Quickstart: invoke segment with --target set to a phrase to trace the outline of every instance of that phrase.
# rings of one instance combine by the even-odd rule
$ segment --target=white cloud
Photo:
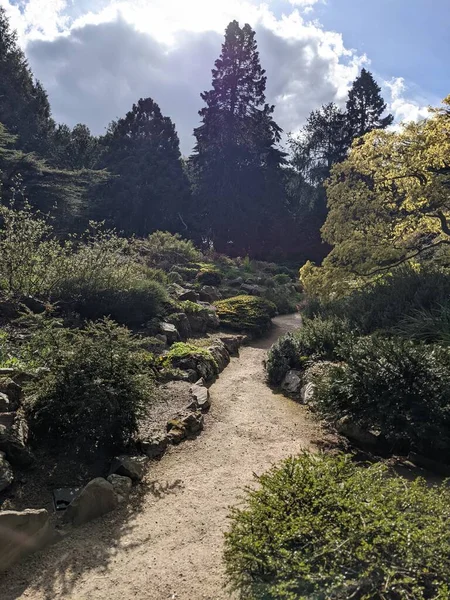
[[[48,90],[55,119],[72,125],[84,121],[96,133],[101,133],[110,120],[122,116],[139,97],[151,96],[160,104],[162,111],[173,119],[179,132],[184,153],[188,153],[192,147],[192,130],[198,123],[198,111],[202,104],[199,93],[211,86],[211,69],[220,52],[225,27],[233,19],[249,23],[255,28],[263,67],[268,71],[267,100],[276,105],[275,117],[285,131],[297,131],[311,111],[324,103],[334,101],[341,105],[345,103],[348,88],[362,66],[370,63],[366,56],[346,47],[341,34],[323,29],[320,24],[308,18],[306,11],[322,0],[289,0],[293,7],[278,17],[271,8],[280,4],[273,0],[114,0],[21,0],[19,6],[10,0],[0,0],[0,4],[6,7],[13,26],[17,28],[34,72]],[[387,84],[387,89],[392,92],[391,110],[400,119],[423,113],[423,108],[405,97],[399,81]]]
[[[384,82],[385,87],[390,91],[391,99],[388,108],[393,115],[396,123],[413,121],[416,122],[429,116],[428,105],[425,105],[418,100],[413,100],[405,97],[405,92],[407,92],[407,87],[404,78],[398,77]]]

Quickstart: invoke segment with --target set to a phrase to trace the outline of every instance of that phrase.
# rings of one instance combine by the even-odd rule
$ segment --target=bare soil
[[[223,535],[228,526],[229,507],[238,503],[243,487],[254,484],[253,475],[263,473],[274,463],[303,449],[313,449],[316,442],[323,441],[326,435],[308,414],[306,408],[272,391],[265,383],[263,363],[267,348],[282,334],[300,326],[300,316],[276,317],[271,334],[264,340],[241,349],[240,358],[235,358],[211,389],[212,409],[205,419],[205,431],[198,437],[170,450],[161,461],[152,463],[143,484],[137,487],[129,506],[73,531],[58,544],[18,565],[0,581],[0,600],[26,599],[37,600],[63,598],[75,600],[230,600],[235,597],[226,589],[222,561]]]

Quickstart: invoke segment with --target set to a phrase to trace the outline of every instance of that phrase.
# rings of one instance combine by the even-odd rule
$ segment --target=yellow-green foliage
[[[276,308],[274,304],[264,299],[257,297],[245,295],[241,295],[227,299],[218,301],[215,304],[220,321],[222,326],[233,330],[253,333],[257,334],[263,332],[269,328],[271,323],[271,319],[276,313]]]
[[[197,360],[202,359],[211,363],[217,370],[217,364],[211,353],[204,348],[195,346],[195,345],[182,342],[179,342],[172,345],[169,351],[161,360],[163,367],[170,368],[177,365],[180,360],[191,357]]]
[[[423,260],[433,259],[437,252],[444,252],[450,242],[450,212],[448,203],[450,140],[450,95],[442,108],[430,109],[430,118],[418,123],[408,123],[398,131],[376,130],[366,135],[355,144],[346,160],[334,166],[327,188],[329,213],[322,229],[323,237],[333,248],[321,267],[315,268],[309,264],[302,269],[302,281],[308,291],[329,298],[348,290],[350,282],[388,272],[395,266],[420,255]]]

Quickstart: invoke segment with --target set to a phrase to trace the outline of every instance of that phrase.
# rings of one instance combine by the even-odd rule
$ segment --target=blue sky
[[[256,0],[0,0],[0,4],[6,8],[34,72],[48,91],[55,120],[69,124],[85,123],[96,133],[102,133],[111,120],[123,116],[140,97],[152,97],[159,103],[163,112],[174,120],[180,136],[183,152],[187,154],[192,147],[192,130],[198,123],[198,111],[202,106],[200,92],[210,87],[212,66],[219,53],[225,27],[232,18],[255,27],[262,63],[268,74],[267,100],[276,105],[276,119],[286,132],[300,130],[311,110],[331,101],[344,105],[349,87],[363,66],[373,71],[396,122],[421,119],[427,114],[427,105],[436,104],[450,92],[450,70],[447,58],[450,50],[450,0]]]
[[[435,95],[442,98],[450,93],[450,0],[328,0],[326,5],[318,4],[315,8],[315,15],[326,29],[333,29],[342,33],[346,46],[356,48],[370,57],[374,68],[386,78],[402,76],[412,84],[418,86],[426,94]]]

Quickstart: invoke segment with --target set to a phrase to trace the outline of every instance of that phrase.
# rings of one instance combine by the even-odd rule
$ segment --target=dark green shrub
[[[448,461],[450,454],[450,350],[436,345],[416,344],[407,340],[397,338],[387,339],[373,336],[362,338],[340,350],[346,363],[332,368],[328,376],[319,381],[316,396],[317,410],[326,418],[333,421],[345,416],[365,428],[381,431],[387,438],[402,445],[407,442],[412,450],[442,461]]]
[[[180,265],[198,261],[200,257],[200,253],[191,241],[183,239],[179,234],[172,234],[168,232],[157,231],[150,235],[147,239],[135,241],[139,252],[149,265],[168,270],[174,265]]]
[[[91,285],[84,289],[84,281],[72,281],[67,291],[68,295],[67,300],[83,318],[94,320],[108,316],[119,323],[134,327],[145,323],[162,312],[164,304],[167,300],[167,295],[163,286],[158,281],[133,279],[126,284],[108,287],[104,286],[96,288]],[[73,296],[69,293],[73,289]]]
[[[297,307],[302,297],[298,293],[294,292],[287,286],[283,285],[275,288],[269,287],[263,294],[263,298],[271,302],[276,306],[278,314],[290,314],[297,311]]]
[[[266,331],[271,326],[271,319],[276,313],[276,307],[270,302],[262,298],[251,296],[242,295],[219,301],[215,303],[221,326],[236,331],[260,334]]]
[[[429,309],[416,310],[407,315],[405,315],[398,325],[392,328],[395,334],[408,338],[428,342],[438,342],[449,347],[450,343],[450,304],[440,305],[435,308]]]
[[[69,330],[56,327],[55,321],[51,322],[33,336],[30,352],[34,357],[39,356],[40,363],[49,369],[49,373],[32,388],[31,398],[26,407],[28,421],[34,442],[52,449],[62,449],[66,452],[90,456],[103,452],[109,453],[126,446],[137,429],[138,421],[152,397],[152,384],[147,372],[146,359],[147,355],[140,350],[140,342],[132,337],[129,331],[108,320],[89,325],[83,330]]]
[[[290,276],[286,274],[282,273],[278,274],[276,274],[273,278],[274,281],[279,285],[283,285],[288,283],[292,283],[292,280]]]
[[[430,269],[426,271],[418,271],[408,267],[403,267],[393,272],[393,274],[380,281],[355,292],[344,298],[324,304],[313,302],[308,311],[309,316],[312,313],[326,316],[332,314],[344,317],[364,335],[380,329],[393,329],[409,315],[413,315],[422,310],[428,311],[436,309],[441,305],[446,305],[450,296],[450,274],[444,270]]]
[[[268,357],[266,364],[267,374],[269,382],[273,385],[280,385],[288,371],[292,369],[300,368],[302,363],[302,358],[299,350],[299,346],[297,341],[293,334],[287,334],[276,341],[269,350]]]
[[[222,281],[222,274],[216,268],[210,267],[212,268],[204,268],[198,273],[196,278],[198,283],[202,285],[215,286],[219,286]]]
[[[354,335],[350,330],[347,322],[336,317],[326,319],[319,317],[312,319],[305,319],[302,328],[293,334],[281,337],[269,350],[267,364],[268,381],[274,385],[279,385],[289,369],[299,369],[307,360],[328,360],[332,361],[341,359],[341,344],[352,339]]]
[[[200,269],[193,267],[176,265],[171,269],[171,273],[175,272],[179,274],[183,281],[193,281],[196,277]]]
[[[348,457],[330,457],[305,454],[297,458],[290,458],[258,479],[258,490],[247,490],[244,506],[231,512],[231,529],[226,536],[225,561],[229,582],[243,600],[408,600],[443,600],[449,598],[450,564],[450,488],[446,485],[428,487],[424,480],[407,481],[391,474],[380,464],[365,468],[352,463]]]

